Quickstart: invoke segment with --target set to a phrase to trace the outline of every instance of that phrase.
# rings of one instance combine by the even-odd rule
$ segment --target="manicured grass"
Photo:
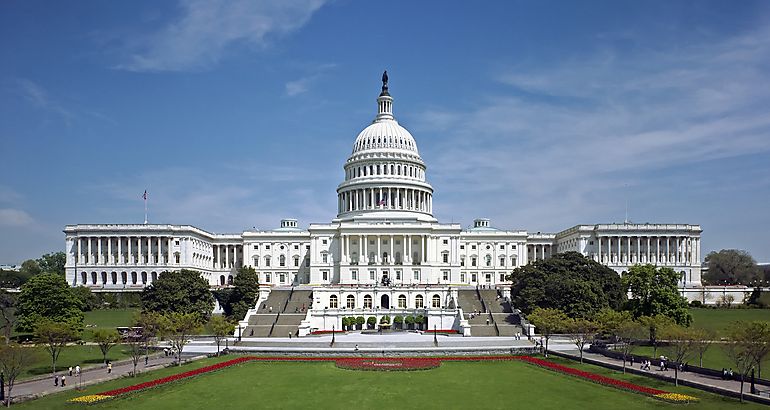
[[[75,367],[77,365],[84,367],[91,365],[104,363],[101,351],[97,345],[75,345],[65,347],[62,351],[57,362],[57,372],[59,373],[71,366]],[[38,351],[37,359],[32,366],[31,366],[20,375],[21,379],[42,375],[51,374],[51,358],[47,351],[42,347],[29,347]],[[129,354],[124,349],[122,345],[118,345],[111,348],[107,356],[108,360],[113,361],[128,358]]]
[[[140,310],[136,308],[127,308],[123,309],[102,309],[84,312],[84,330],[81,336],[84,341],[93,341],[93,332],[98,328],[114,329],[118,327],[130,326],[133,324],[135,317],[139,314]]]
[[[757,320],[770,321],[770,309],[749,309],[725,308],[717,309],[699,308],[697,309],[690,309],[693,319],[693,326],[712,330],[717,333],[717,337],[724,337],[726,334],[726,329],[733,323],[737,321],[752,321]]]
[[[719,370],[723,368],[731,368],[736,367],[734,363],[730,361],[720,343],[713,343],[705,353],[703,360],[703,367]],[[643,355],[649,357],[653,357],[653,348],[650,346],[640,346],[632,352],[637,355]],[[657,350],[657,357],[664,355],[671,358],[673,354],[670,347],[664,346],[660,346]],[[692,365],[699,365],[699,361],[696,355],[685,360]],[[762,369],[770,369],[770,357],[767,357],[762,363]],[[764,378],[767,378],[767,374],[763,371]]]
[[[662,402],[648,397],[603,386],[520,362],[445,362],[437,369],[408,372],[375,372],[337,369],[332,362],[317,363],[293,362],[250,362],[209,374],[155,388],[96,405],[95,408],[170,409],[207,409],[225,406],[236,408],[258,407],[265,408],[505,408],[522,407],[544,409],[590,408],[595,409],[636,409],[679,408],[683,406]],[[82,392],[65,392],[20,405],[24,408],[71,409],[80,406],[66,403],[67,399],[81,395],[92,394],[149,380],[211,364],[219,359],[208,359],[180,369],[165,369],[134,379],[123,379],[88,388]],[[675,388],[669,384],[640,376],[624,375],[604,369],[568,361],[562,363],[668,391],[685,393],[702,399],[695,407],[699,409],[721,409],[730,408],[759,409],[759,405],[749,404],[741,406],[738,401],[687,388]]]

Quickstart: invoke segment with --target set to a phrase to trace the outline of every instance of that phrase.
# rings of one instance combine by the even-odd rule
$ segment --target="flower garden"
[[[353,370],[383,371],[390,372],[394,371],[427,370],[439,368],[442,362],[474,362],[519,361],[560,373],[614,388],[641,394],[671,403],[683,403],[698,402],[697,398],[684,394],[668,392],[589,372],[530,356],[462,356],[440,357],[371,358],[363,357],[273,357],[243,356],[215,364],[149,381],[99,393],[70,398],[70,403],[94,404],[133,393],[155,388],[173,382],[224,369],[247,362],[334,362],[337,368]]]

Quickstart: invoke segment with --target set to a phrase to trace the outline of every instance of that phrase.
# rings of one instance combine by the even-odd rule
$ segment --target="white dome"
[[[401,126],[394,120],[378,120],[360,132],[355,141],[352,154],[355,154],[363,151],[387,149],[388,150],[398,149],[407,151],[419,155],[416,143],[410,132]]]

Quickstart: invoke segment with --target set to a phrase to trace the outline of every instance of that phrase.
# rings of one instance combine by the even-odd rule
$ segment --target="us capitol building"
[[[337,188],[338,214],[330,223],[311,224],[305,229],[294,219],[283,219],[278,228],[269,231],[249,230],[234,234],[215,234],[190,225],[144,224],[82,224],[66,226],[66,277],[71,286],[86,286],[102,290],[137,290],[153,283],[162,271],[185,269],[196,270],[214,287],[230,285],[240,266],[252,266],[258,273],[261,286],[259,301],[242,322],[241,332],[248,328],[250,336],[266,336],[283,329],[303,336],[313,332],[342,329],[342,316],[375,316],[379,324],[383,316],[423,315],[428,318],[427,328],[471,333],[468,322],[471,300],[466,303],[463,294],[478,289],[499,289],[502,295],[509,294],[510,282],[505,278],[514,268],[567,251],[576,251],[621,273],[638,262],[670,267],[681,274],[681,288],[701,287],[700,225],[685,224],[613,224],[577,225],[557,233],[531,233],[525,230],[495,229],[489,219],[477,218],[468,229],[456,223],[442,223],[433,217],[433,192],[414,137],[396,121],[385,73],[374,120],[354,140],[352,152],[343,167],[344,178]]]

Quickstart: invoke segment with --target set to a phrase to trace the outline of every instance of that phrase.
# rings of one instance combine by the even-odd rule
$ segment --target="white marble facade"
[[[189,269],[198,271],[214,286],[228,286],[240,266],[247,265],[257,269],[261,284],[273,287],[305,284],[314,286],[314,299],[328,310],[335,295],[338,307],[347,304],[348,295],[355,295],[355,308],[365,308],[359,289],[388,288],[416,289],[403,294],[409,308],[417,309],[417,295],[422,294],[424,306],[432,306],[434,295],[438,295],[443,309],[450,303],[452,289],[461,286],[508,287],[506,276],[516,267],[566,251],[577,251],[622,273],[638,262],[671,267],[682,274],[682,287],[700,287],[700,226],[684,224],[612,224],[578,225],[557,233],[531,233],[521,229],[502,230],[493,227],[488,219],[476,219],[471,227],[464,228],[455,223],[441,223],[433,217],[433,189],[427,180],[426,165],[420,157],[414,137],[394,119],[392,99],[384,82],[374,121],[359,134],[353,145],[353,151],[344,165],[344,179],[337,188],[338,214],[330,223],[312,224],[303,230],[294,219],[281,220],[279,228],[267,231],[249,230],[232,234],[215,234],[187,225],[143,224],[83,224],[66,226],[67,279],[70,284],[109,289],[141,288],[151,283],[164,270]],[[388,293],[391,306],[397,306],[400,294],[378,289],[378,295]],[[442,325],[448,325],[451,319],[442,319]],[[371,303],[381,306],[382,299]]]

